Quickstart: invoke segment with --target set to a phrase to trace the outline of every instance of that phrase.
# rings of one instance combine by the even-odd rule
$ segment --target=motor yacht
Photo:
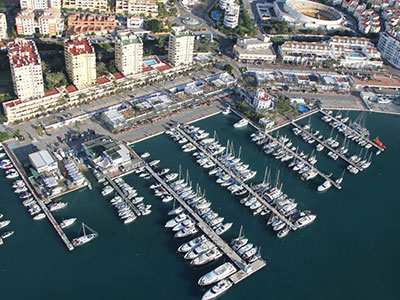
[[[78,218],[71,218],[69,219],[64,220],[60,223],[60,227],[63,229],[64,229],[73,225],[77,219]]]
[[[202,298],[202,300],[209,300],[214,299],[226,292],[227,290],[231,288],[233,284],[230,280],[226,279],[225,279],[221,281],[217,283],[217,284],[207,291],[205,293]]]
[[[206,274],[201,277],[198,282],[199,285],[204,286],[212,284],[224,279],[236,272],[236,269],[231,262],[227,262],[225,263]]]
[[[236,128],[241,128],[247,126],[249,122],[247,119],[242,119],[233,125],[235,129]]]

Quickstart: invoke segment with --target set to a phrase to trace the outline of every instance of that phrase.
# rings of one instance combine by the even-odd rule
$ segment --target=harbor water
[[[236,156],[240,151],[242,160],[259,173],[251,182],[263,181],[265,167],[270,168],[274,184],[279,169],[284,192],[297,201],[301,210],[310,210],[317,215],[316,221],[306,228],[292,232],[282,240],[278,239],[264,217],[252,215],[251,211],[239,203],[240,196],[234,196],[218,185],[208,172],[197,165],[191,153],[182,153],[180,146],[164,134],[133,145],[133,149],[140,154],[147,151],[151,153],[150,159],[161,159],[160,168],[170,168],[177,173],[180,164],[185,176],[187,169],[193,185],[199,184],[212,204],[212,208],[225,218],[224,222],[233,222],[234,226],[222,236],[226,240],[236,237],[242,224],[249,242],[261,247],[261,253],[268,263],[266,267],[230,289],[221,299],[250,299],[400,299],[399,280],[400,258],[398,254],[400,247],[400,205],[397,186],[400,167],[400,117],[388,115],[366,114],[365,126],[370,129],[372,137],[378,136],[388,148],[383,154],[372,156],[372,166],[355,176],[346,172],[341,191],[332,188],[321,194],[315,190],[323,181],[320,177],[305,183],[283,163],[263,153],[262,148],[251,141],[250,134],[255,130],[249,126],[239,129],[231,127],[239,118],[231,114],[226,116],[219,115],[194,123],[213,135],[214,129],[221,143],[226,144],[227,140],[233,141]],[[0,175],[0,212],[12,223],[0,231],[15,230],[14,235],[5,240],[0,249],[0,270],[1,296],[8,299],[200,299],[206,289],[198,286],[197,281],[204,274],[222,263],[224,258],[203,267],[194,268],[175,250],[185,241],[175,239],[172,232],[164,229],[172,203],[165,204],[155,197],[148,186],[155,181],[141,179],[134,173],[123,178],[153,207],[151,215],[140,217],[128,226],[119,221],[115,208],[108,202],[113,196],[101,197],[102,184],[93,184],[93,190],[84,189],[62,197],[69,204],[66,208],[53,213],[57,220],[74,217],[79,218],[73,227],[64,230],[70,239],[82,234],[80,223],[83,222],[99,233],[99,237],[88,244],[69,252],[47,220],[33,221],[11,188],[11,181]],[[336,179],[341,176],[345,163],[339,159],[335,161],[328,158],[325,150],[317,154],[319,169]],[[311,152],[313,147],[291,133],[290,126],[279,129],[279,134],[287,134],[304,152]],[[319,130],[327,138],[332,129],[320,119],[321,113],[311,117],[310,123],[314,130]],[[350,154],[359,154],[361,149],[353,144]],[[349,113],[354,120],[359,113]],[[300,124],[309,122],[307,117]]]

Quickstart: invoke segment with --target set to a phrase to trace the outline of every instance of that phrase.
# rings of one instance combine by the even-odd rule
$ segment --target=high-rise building
[[[183,25],[178,27],[173,27],[169,36],[168,57],[169,62],[176,66],[182,65],[191,64],[193,60],[194,36],[188,29],[187,31]]]
[[[65,63],[68,75],[70,79],[78,88],[87,86],[92,85],[96,83],[96,60],[95,53],[94,49],[88,39],[83,37],[79,37],[75,39],[69,39],[65,41],[64,48]]]
[[[377,47],[378,49],[381,53],[383,58],[385,59],[396,68],[400,69],[400,40],[397,38],[391,35],[386,32],[380,34],[380,38]]]
[[[143,64],[143,45],[141,39],[135,35],[130,31],[120,31],[117,35],[115,42],[115,62],[118,70],[125,76],[142,72]]]
[[[31,35],[37,32],[43,35],[54,36],[58,36],[62,34],[64,27],[64,21],[59,10],[55,8],[48,8],[35,13],[32,9],[27,9],[21,10],[18,14],[15,19],[16,28],[19,35]]]
[[[240,5],[234,4],[229,4],[226,9],[225,11],[224,18],[224,26],[228,28],[233,28],[237,27],[239,23]]]
[[[234,0],[219,0],[218,5],[219,3],[219,7],[223,10],[225,10],[229,5],[234,4],[235,4],[236,1]]]
[[[61,0],[20,0],[20,3],[21,9],[25,9],[27,8],[35,10],[41,10],[49,8],[55,8],[60,9],[61,7]]]
[[[116,13],[134,15],[138,16],[141,14],[153,16],[155,16],[158,14],[158,1],[152,0],[116,0]],[[164,1],[159,1],[159,2],[166,2]]]
[[[8,50],[8,54],[11,72],[15,93],[19,99],[23,100],[41,97],[44,95],[44,88],[41,61],[36,45],[33,40],[17,39],[13,42],[10,42],[7,46]]]
[[[68,9],[73,9],[77,10],[78,9],[89,10],[93,11],[95,10],[99,12],[106,12],[108,7],[108,5],[107,0],[64,0],[63,3],[63,8]]]
[[[7,24],[6,15],[4,13],[0,13],[0,41],[4,39],[7,39]]]

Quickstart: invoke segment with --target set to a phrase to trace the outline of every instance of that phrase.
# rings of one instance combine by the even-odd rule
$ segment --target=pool
[[[211,18],[216,21],[217,21],[221,18],[222,14],[216,11],[212,11],[211,14]]]
[[[158,63],[154,60],[147,60],[143,62],[144,64],[148,66],[153,65]]]
[[[359,53],[351,52],[350,51],[349,56],[354,57],[361,57],[363,56]]]

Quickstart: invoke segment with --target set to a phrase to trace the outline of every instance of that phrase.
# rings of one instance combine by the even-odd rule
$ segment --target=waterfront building
[[[49,8],[53,8],[60,9],[61,7],[61,0],[20,0],[20,5],[21,9],[22,9],[43,10]]]
[[[59,36],[62,34],[64,27],[64,21],[59,10],[54,8],[49,8],[42,11],[36,11],[36,12],[31,9],[27,9],[21,10],[18,14],[15,19],[16,28],[19,35],[32,35],[37,32],[43,35],[52,36]]]
[[[107,0],[63,0],[63,8],[67,9],[71,9],[78,10],[78,9],[94,11],[102,12],[106,12],[108,8]]]
[[[67,21],[68,31],[69,34],[92,34],[90,33],[99,34],[106,34],[114,31],[116,26],[116,21],[115,16],[105,16],[97,14],[91,14],[77,13],[69,16]]]
[[[192,64],[193,60],[194,35],[182,25],[178,27],[172,27],[171,32],[169,36],[168,55],[168,61],[175,66]]]
[[[234,28],[238,26],[239,20],[240,9],[240,5],[234,4],[229,4],[225,10],[224,19],[224,21],[223,22],[225,27],[230,28]]]
[[[158,15],[158,3],[159,2],[155,0],[116,0],[116,7],[115,9],[117,14],[121,14],[134,15],[138,16],[142,14],[153,17]],[[163,2],[167,2],[165,1],[158,1]]]
[[[69,39],[65,42],[64,47],[65,64],[69,77],[73,84],[79,88],[92,85],[96,83],[96,60],[95,53],[94,49],[88,39],[83,37],[79,37],[75,39]]]
[[[219,3],[219,7],[223,10],[225,10],[229,5],[234,4],[237,2],[234,0],[219,0],[218,5]]]
[[[29,156],[28,154],[29,160],[36,171],[40,174],[47,172],[45,173],[47,173],[58,170],[58,165],[56,161],[50,153],[50,152],[46,150],[42,150],[29,154]]]
[[[235,57],[238,61],[243,62],[265,61],[270,63],[274,63],[276,59],[276,55],[273,48],[273,44],[271,41],[269,36],[265,35],[257,38],[239,38],[233,48],[233,53]]]
[[[128,30],[118,32],[115,42],[115,63],[119,71],[125,76],[142,72],[143,66],[143,44],[141,39]]]
[[[377,46],[382,55],[382,57],[395,67],[399,69],[400,69],[400,40],[386,32],[382,32],[380,36],[379,41]]]
[[[263,89],[262,88],[258,88],[256,92],[252,103],[253,107],[258,111],[263,110],[267,110],[272,109],[273,105],[272,104],[272,100],[268,93]]]
[[[15,41],[8,44],[8,54],[11,72],[15,93],[19,99],[23,100],[26,99],[42,97],[44,93],[43,77],[40,56],[33,40],[17,39]]]
[[[4,13],[0,13],[0,41],[1,41],[8,38],[7,33],[7,24],[6,15]]]

